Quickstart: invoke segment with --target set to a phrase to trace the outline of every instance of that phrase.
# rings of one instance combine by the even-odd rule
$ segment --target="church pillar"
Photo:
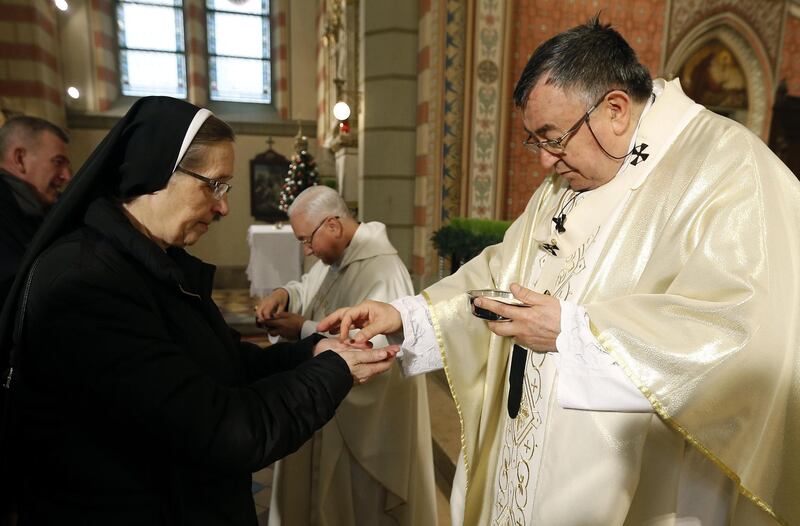
[[[21,113],[41,117],[63,126],[66,120],[64,101],[64,92],[59,64],[58,28],[56,10],[52,2],[21,0],[0,0],[0,76],[0,109],[7,114]]]
[[[359,59],[360,125],[358,130],[359,180],[358,190],[359,218],[363,220],[377,220],[386,224],[389,236],[404,262],[410,267],[412,257],[414,218],[413,211],[415,180],[417,83],[417,59],[418,3],[393,0],[371,0],[360,2],[359,47]]]
[[[334,151],[335,165],[337,180],[337,185],[344,200],[350,206],[356,205],[359,199],[358,172],[358,165],[359,159],[357,147],[344,146]]]
[[[187,101],[202,107],[207,107],[209,102],[209,86],[207,54],[206,23],[205,0],[184,0],[184,18],[186,49]]]

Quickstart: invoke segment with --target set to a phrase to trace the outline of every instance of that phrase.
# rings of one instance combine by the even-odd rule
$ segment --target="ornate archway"
[[[673,78],[679,75],[689,61],[694,60],[703,53],[704,48],[716,47],[731,54],[734,63],[740,65],[746,93],[746,115],[739,119],[752,131],[764,139],[768,137],[771,110],[774,98],[774,75],[763,44],[755,32],[744,20],[732,13],[722,13],[705,20],[690,30],[677,45],[666,62],[664,70],[666,78]]]

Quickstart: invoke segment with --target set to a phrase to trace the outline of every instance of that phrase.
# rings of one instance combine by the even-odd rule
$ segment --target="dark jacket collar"
[[[31,185],[6,171],[0,168],[0,180],[7,185],[18,207],[25,215],[34,217],[39,219],[43,218],[47,210],[45,206],[38,198],[35,191]]]
[[[182,292],[204,298],[210,298],[215,267],[205,263],[189,254],[181,248],[171,247],[165,252],[154,242],[133,226],[118,206],[106,198],[99,198],[90,204],[84,219],[86,225],[99,233],[105,238],[118,250],[130,256],[141,264],[155,277],[160,280],[178,287]]]
[[[43,217],[26,214],[20,207],[12,188],[5,178],[0,177],[0,227],[4,230],[0,234],[0,238],[8,238],[12,239],[21,247],[27,247],[42,223]],[[2,254],[1,256],[9,256],[9,254]]]

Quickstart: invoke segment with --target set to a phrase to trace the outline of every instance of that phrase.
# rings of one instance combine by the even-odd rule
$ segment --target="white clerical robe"
[[[276,463],[269,519],[270,526],[282,524],[289,526],[317,525],[336,526],[399,524],[403,525],[436,524],[435,487],[429,414],[426,385],[423,377],[405,379],[398,365],[372,379],[365,385],[355,386],[339,407],[334,418],[295,453]],[[361,223],[339,262],[329,266],[319,261],[297,282],[291,282],[284,287],[289,293],[289,311],[301,314],[308,320],[319,320],[338,308],[356,304],[366,299],[388,301],[413,293],[409,274],[387,237],[385,226],[379,222]],[[387,345],[384,337],[372,340],[376,347]]]
[[[759,140],[739,125],[702,109],[684,96],[677,82],[656,81],[658,98],[642,120],[634,153],[622,177],[587,195],[568,216],[566,236],[554,237],[551,220],[563,207],[569,191],[562,180],[549,179],[536,191],[525,213],[510,228],[503,243],[488,249],[453,275],[425,290],[431,320],[462,423],[463,462],[459,466],[466,482],[465,524],[756,524],[797,523],[800,519],[798,472],[798,427],[784,416],[797,413],[800,331],[795,313],[800,297],[800,281],[795,270],[800,262],[800,243],[782,231],[784,224],[798,224],[800,196],[797,180]],[[557,402],[558,365],[551,354],[528,354],[520,414],[513,420],[506,413],[510,340],[489,333],[484,322],[471,316],[464,291],[473,288],[505,288],[514,281],[584,306],[571,316],[588,316],[592,336],[571,335],[607,353],[648,401],[654,413],[570,409]],[[559,246],[557,258],[542,254],[544,244]],[[579,318],[569,328],[587,327]]]

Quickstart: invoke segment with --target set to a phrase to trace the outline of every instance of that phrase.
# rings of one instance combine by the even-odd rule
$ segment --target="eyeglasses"
[[[312,245],[314,236],[321,227],[330,219],[339,219],[340,216],[328,216],[321,221],[308,237],[299,240],[301,244],[309,247]]]
[[[205,182],[212,191],[213,196],[216,200],[220,200],[232,189],[232,185],[228,183],[220,181],[216,179],[209,178],[179,166],[175,170]]]
[[[560,155],[564,153],[566,141],[579,130],[583,123],[588,122],[590,114],[602,103],[606,96],[612,92],[618,90],[614,89],[606,92],[596,103],[589,107],[582,117],[562,135],[559,138],[542,141],[532,141],[533,136],[529,135],[522,143],[525,148],[536,153],[543,150],[555,155]]]

